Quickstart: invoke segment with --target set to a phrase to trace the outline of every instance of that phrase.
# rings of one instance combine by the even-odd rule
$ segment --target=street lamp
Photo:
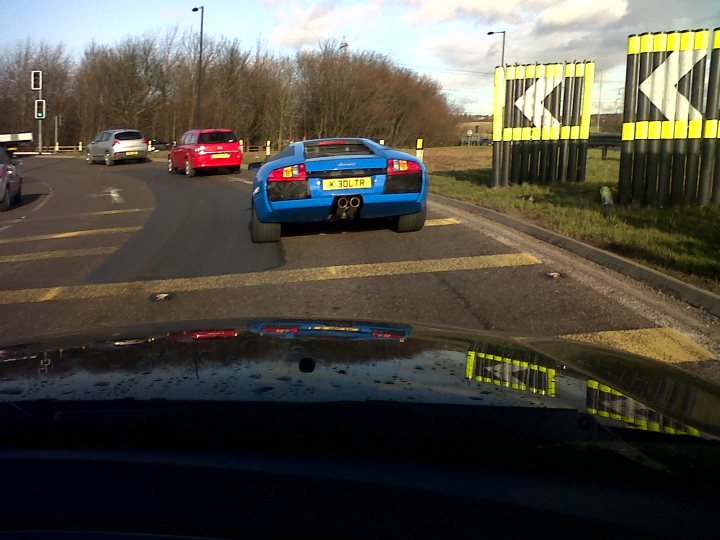
[[[203,37],[204,15],[204,6],[191,8],[193,12],[200,11],[201,15],[200,34],[199,59],[198,64],[196,100],[194,127],[200,128],[201,113],[200,115],[201,102],[202,68]]]
[[[504,31],[489,31],[486,35],[502,34],[502,40],[501,61],[501,65],[503,68],[505,64],[504,60],[505,54],[505,42],[506,32]]]

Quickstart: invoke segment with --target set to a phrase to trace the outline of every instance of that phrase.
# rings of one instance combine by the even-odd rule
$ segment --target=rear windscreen
[[[127,131],[123,132],[116,133],[114,137],[118,140],[139,140],[143,138],[142,134],[138,131]]]
[[[335,140],[331,141],[306,142],[304,145],[306,158],[352,155],[374,155],[373,151],[368,148],[365,144],[360,141],[352,141]]]
[[[201,133],[199,136],[198,143],[224,143],[235,142],[238,140],[236,135],[232,132],[211,132],[209,133]]]

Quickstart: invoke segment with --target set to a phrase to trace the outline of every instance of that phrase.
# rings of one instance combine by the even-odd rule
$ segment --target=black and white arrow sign
[[[657,67],[639,86],[640,91],[645,94],[655,107],[657,107],[668,120],[682,119],[687,118],[693,120],[702,118],[702,113],[690,104],[688,97],[679,92],[677,88],[678,82],[692,70],[695,64],[702,60],[707,54],[707,50],[673,51],[662,64]]]
[[[555,127],[561,124],[544,105],[545,99],[562,83],[563,79],[558,77],[556,78],[541,78],[536,80],[515,102],[515,106],[522,111],[524,116],[536,127],[547,126]]]

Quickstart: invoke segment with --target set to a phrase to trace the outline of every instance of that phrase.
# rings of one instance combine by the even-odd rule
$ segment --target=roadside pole
[[[42,136],[42,119],[38,119],[38,134],[39,154],[42,154],[43,141]],[[39,91],[39,100],[42,100],[42,87]]]

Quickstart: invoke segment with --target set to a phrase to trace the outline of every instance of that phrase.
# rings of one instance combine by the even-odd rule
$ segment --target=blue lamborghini
[[[292,143],[273,156],[258,170],[253,185],[251,234],[253,242],[275,242],[280,239],[282,223],[315,222],[375,218],[393,218],[394,227],[397,232],[417,231],[423,228],[426,216],[427,172],[421,161],[410,155],[362,138],[337,138],[300,141]]]

